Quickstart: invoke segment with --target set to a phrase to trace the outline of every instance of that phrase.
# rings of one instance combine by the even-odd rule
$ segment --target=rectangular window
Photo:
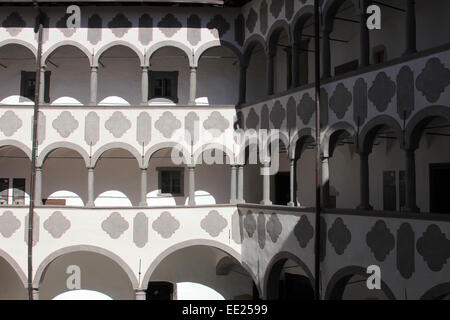
[[[180,196],[184,196],[183,185],[183,178],[184,172],[183,168],[157,168],[159,175],[159,189],[161,194],[168,194]]]
[[[20,95],[29,99],[34,102],[35,96],[36,76],[36,72],[32,72],[22,71],[21,74],[21,80]],[[44,102],[49,104],[50,100],[49,92],[50,88],[50,79],[51,71],[45,71],[45,75],[43,80],[44,82]]]
[[[21,178],[17,178],[13,179],[13,204],[18,205],[24,205],[25,195],[25,179]]]
[[[178,95],[177,91],[178,85],[178,71],[171,72],[151,71],[149,73],[149,99],[158,98],[165,98],[171,100],[175,103],[178,103]]]
[[[9,179],[7,178],[0,178],[0,205],[7,205],[8,203],[9,182]]]

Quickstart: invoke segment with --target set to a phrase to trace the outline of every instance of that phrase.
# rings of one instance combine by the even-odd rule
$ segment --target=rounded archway
[[[38,267],[34,281],[34,286],[39,289],[39,300],[46,300],[53,299],[61,294],[74,290],[86,290],[98,292],[108,296],[115,300],[134,300],[137,282],[131,270],[126,263],[114,254],[101,248],[87,247],[78,246],[80,247],[70,247],[62,249],[49,255]]]
[[[394,300],[396,299],[393,293],[383,280],[381,280],[381,290],[372,290],[368,289],[367,282],[368,277],[367,270],[358,266],[348,266],[350,267],[345,267],[336,272],[329,281],[325,293],[325,300]]]
[[[265,44],[263,39],[261,39],[257,38],[250,39],[246,45],[244,53],[244,62],[247,67],[246,80],[246,97],[245,101],[248,103],[262,98],[267,96],[267,57]]]
[[[307,266],[297,257],[292,254],[285,252],[283,252],[276,255],[271,261],[267,269],[264,282],[266,298],[270,300],[314,300],[313,277]]]
[[[16,146],[7,144],[0,147],[0,204],[5,205],[29,205],[29,181],[31,166],[31,162],[26,152],[27,151],[24,147],[18,148],[19,144]]]
[[[17,270],[18,266],[17,265],[13,265],[8,261],[10,258],[8,255],[8,260],[4,258],[4,254],[0,251],[0,284],[1,282],[0,291],[0,300],[25,300],[28,298],[27,291],[26,286],[25,288],[26,280],[25,276],[21,270]],[[19,276],[19,272],[23,276],[21,277]]]
[[[215,291],[227,300],[242,299],[252,299],[255,288],[253,278],[244,266],[239,263],[235,257],[225,251],[226,249],[219,249],[220,246],[200,241],[195,241],[171,248],[170,248],[160,255],[150,267],[143,279],[143,287],[147,288],[147,285],[156,282],[167,282],[176,284],[188,282],[201,285],[209,289],[210,294]],[[196,293],[187,291],[182,298],[189,299],[196,299]],[[199,265],[198,261],[203,261]]]

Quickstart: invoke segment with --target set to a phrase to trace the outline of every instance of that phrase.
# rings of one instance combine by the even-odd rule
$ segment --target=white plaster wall
[[[252,296],[252,279],[241,267],[239,272],[245,272],[243,275],[233,271],[226,275],[216,275],[216,264],[226,255],[215,248],[204,246],[191,246],[172,253],[161,262],[152,274],[151,281],[168,281],[176,283],[183,282],[191,282],[203,284],[215,290],[222,295],[227,300],[231,300],[238,296],[247,295]]]

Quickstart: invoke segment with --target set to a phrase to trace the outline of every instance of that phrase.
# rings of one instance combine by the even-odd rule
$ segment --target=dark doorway
[[[146,300],[155,300],[159,301],[168,300],[173,300],[174,285],[172,283],[168,282],[149,282],[148,285],[146,295]]]
[[[430,171],[429,169],[430,177],[430,212],[435,213],[450,213],[450,199],[449,195],[450,185],[450,163],[446,163],[442,164],[430,164]]]
[[[289,191],[290,185],[290,177],[289,172],[280,172],[275,175],[275,205],[286,205],[289,203],[290,199],[290,189]]]
[[[279,289],[279,300],[314,300],[314,291],[311,285],[310,279],[305,276],[295,274],[285,273],[285,280],[280,280]]]

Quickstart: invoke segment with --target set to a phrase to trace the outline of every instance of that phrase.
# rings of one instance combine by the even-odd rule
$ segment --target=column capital
[[[90,66],[91,71],[93,72],[97,72],[98,70],[98,66]]]

